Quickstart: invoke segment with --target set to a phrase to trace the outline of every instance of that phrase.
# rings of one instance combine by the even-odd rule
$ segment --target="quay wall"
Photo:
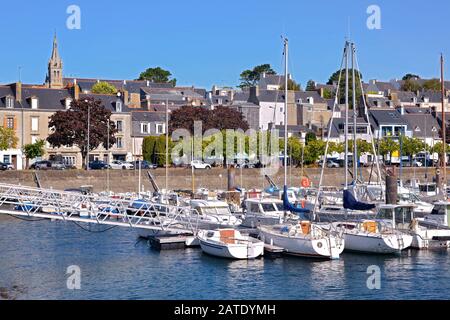
[[[78,170],[69,170],[65,171],[37,171],[42,187],[60,190],[88,185],[93,186],[95,192],[107,190],[107,171],[94,170],[90,171]],[[134,192],[138,190],[138,170],[109,170],[109,180],[110,190],[117,192]],[[227,169],[214,168],[210,170],[195,170],[195,188],[221,189],[225,190],[227,186]],[[235,172],[235,182],[238,186],[242,185],[246,188],[262,188],[268,186],[263,169],[242,169],[242,178],[238,169]],[[170,168],[168,176],[168,183],[169,189],[176,189],[192,190],[192,177],[190,169],[182,168]],[[6,183],[36,187],[32,171],[2,171],[0,175],[0,183]],[[342,168],[326,169],[324,177],[324,185],[331,186],[341,186],[344,182],[344,173]],[[404,168],[402,174],[402,180],[406,181],[415,177],[425,182],[425,168]],[[295,168],[288,171],[288,184],[292,186],[300,186],[302,178],[301,169]],[[304,169],[304,175],[312,181],[313,185],[317,186],[320,178],[320,169],[316,168]],[[165,188],[165,169],[150,170],[160,188]],[[144,190],[153,190],[147,177],[146,170],[141,171],[141,184]],[[284,173],[282,167],[277,173],[270,176],[277,185],[283,185]],[[370,168],[362,168],[362,174],[366,181],[370,175]],[[431,181],[435,173],[434,169],[428,169],[428,181]]]

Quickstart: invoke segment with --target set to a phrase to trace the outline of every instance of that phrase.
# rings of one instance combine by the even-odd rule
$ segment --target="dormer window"
[[[420,127],[416,126],[414,130],[416,132],[421,132],[421,131]]]
[[[423,97],[424,103],[429,103],[429,98],[428,97],[424,97],[424,99]]]
[[[70,109],[72,103],[72,99],[70,98],[66,98],[65,101],[65,107],[66,109]]]
[[[31,100],[31,109],[38,109],[39,105],[39,102],[37,97],[32,97]]]
[[[122,112],[122,102],[121,100],[117,100],[116,103],[116,112]]]
[[[7,96],[5,100],[6,108],[13,108],[14,106],[14,98],[11,96]]]

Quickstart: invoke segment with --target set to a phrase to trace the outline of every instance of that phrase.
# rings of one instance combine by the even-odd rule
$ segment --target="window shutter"
[[[14,117],[14,124],[13,129],[16,130],[18,129],[17,121],[17,117]]]
[[[7,118],[8,117],[4,116],[3,121],[3,127],[6,128],[7,128]]]

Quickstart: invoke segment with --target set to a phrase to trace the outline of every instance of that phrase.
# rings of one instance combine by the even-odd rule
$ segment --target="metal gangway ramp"
[[[0,183],[0,214],[44,219],[69,221],[122,227],[147,229],[159,231],[170,231],[195,234],[198,228],[199,216],[197,211],[187,207],[156,203],[146,200],[94,195],[84,195],[80,193],[5,184]]]

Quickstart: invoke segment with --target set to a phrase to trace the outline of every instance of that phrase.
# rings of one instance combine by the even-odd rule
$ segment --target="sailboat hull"
[[[309,257],[325,259],[339,259],[340,254],[343,252],[345,246],[344,244],[344,240],[339,241],[334,236],[318,238],[312,238],[307,235],[303,236],[297,236],[293,237],[275,232],[265,228],[260,228],[260,234],[261,238],[265,243],[283,248],[286,254],[305,257]]]
[[[345,250],[349,251],[365,253],[384,254],[389,254],[398,253],[403,250],[411,246],[413,239],[412,235],[402,234],[384,234],[356,233],[354,234],[346,233],[344,234],[345,244]]]

